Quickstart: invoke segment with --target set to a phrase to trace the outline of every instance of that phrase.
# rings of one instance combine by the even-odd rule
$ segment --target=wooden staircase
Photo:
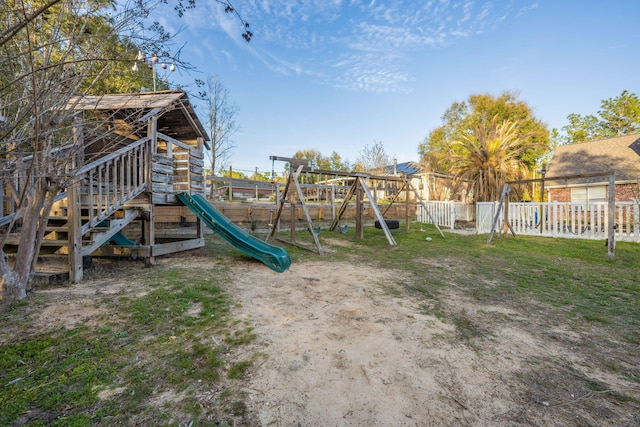
[[[36,268],[36,276],[63,278],[69,277],[72,269],[82,267],[81,263],[95,251],[107,243],[116,234],[140,215],[140,210],[134,207],[130,209],[125,205],[147,189],[147,174],[146,167],[149,156],[149,138],[144,138],[138,141],[84,166],[73,172],[73,183],[65,192],[61,192],[50,213]],[[4,250],[10,256],[16,253],[20,238],[20,227],[19,222],[17,228],[7,235]],[[75,252],[70,248],[79,248]]]
[[[67,202],[66,198],[56,203],[53,208],[46,227],[46,233],[42,242],[36,266],[35,276],[41,281],[49,282],[69,279],[69,240],[70,228]],[[88,267],[90,263],[90,257],[93,252],[105,245],[120,231],[138,217],[141,212],[137,209],[127,209],[123,208],[116,211],[110,217],[94,227],[89,227],[88,222],[91,217],[88,213],[89,208],[81,208],[81,218],[82,228],[88,231],[82,235],[80,253],[84,260],[84,267]],[[9,256],[16,253],[20,237],[19,229],[7,236],[5,250]]]
[[[122,208],[115,211],[109,218],[104,220],[97,225],[92,227],[88,226],[88,222],[92,215],[88,215],[88,208],[82,208],[81,213],[81,218],[82,228],[87,230],[82,236],[82,243],[81,256],[89,256],[96,250],[103,245],[107,244],[112,237],[139,216],[139,211],[136,209],[126,209]],[[59,205],[54,207],[47,226],[47,233],[43,240],[41,254],[49,248],[56,253],[61,254],[68,255],[69,251],[69,224],[68,207],[65,202]]]

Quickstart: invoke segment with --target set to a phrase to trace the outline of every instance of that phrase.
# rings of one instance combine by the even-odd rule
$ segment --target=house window
[[[571,202],[587,202],[591,203],[602,202],[607,202],[607,194],[605,185],[600,185],[596,186],[572,187],[571,190]]]

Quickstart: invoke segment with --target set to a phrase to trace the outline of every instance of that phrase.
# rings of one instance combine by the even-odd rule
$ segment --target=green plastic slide
[[[136,242],[133,241],[128,238],[120,231],[119,231],[109,239],[106,244],[112,242],[117,245],[120,246],[137,246]]]
[[[203,221],[217,234],[223,238],[228,242],[246,254],[260,261],[273,270],[277,272],[284,272],[291,266],[291,260],[288,254],[283,248],[269,244],[255,237],[236,225],[209,203],[204,196],[198,194],[190,195],[187,193],[181,193],[177,195],[178,199]]]

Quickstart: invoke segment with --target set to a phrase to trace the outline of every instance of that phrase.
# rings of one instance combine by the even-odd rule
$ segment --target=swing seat
[[[399,221],[397,220],[385,220],[388,229],[398,229],[399,227]],[[377,219],[374,223],[374,227],[377,229],[382,229],[382,227],[379,221]]]
[[[347,234],[347,231],[349,231],[349,226],[350,225],[346,224],[342,227],[339,226],[335,229],[338,233],[343,234]]]
[[[313,230],[309,227],[307,227],[307,231],[313,234],[319,235],[321,231],[321,227],[319,226],[317,226],[315,230]]]

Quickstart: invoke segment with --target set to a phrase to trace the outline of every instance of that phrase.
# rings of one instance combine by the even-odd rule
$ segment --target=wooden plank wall
[[[214,202],[214,206],[234,223],[249,223],[254,220],[265,224],[274,219],[277,209],[275,204],[236,203],[222,202]],[[156,223],[178,223],[182,222],[192,223],[196,221],[195,215],[185,206],[156,206]],[[329,222],[333,219],[330,205],[308,205],[307,207],[313,221]],[[403,220],[405,216],[405,205],[393,205],[384,217],[388,219],[396,219]],[[349,207],[343,217],[342,222],[355,221],[355,205]],[[374,220],[374,211],[366,205],[364,209],[365,220]],[[287,223],[290,217],[289,208],[286,204],[281,217],[281,222]],[[302,207],[296,207],[297,219],[303,222],[306,218]],[[411,209],[416,209],[414,204]],[[412,212],[411,217],[415,217]]]

